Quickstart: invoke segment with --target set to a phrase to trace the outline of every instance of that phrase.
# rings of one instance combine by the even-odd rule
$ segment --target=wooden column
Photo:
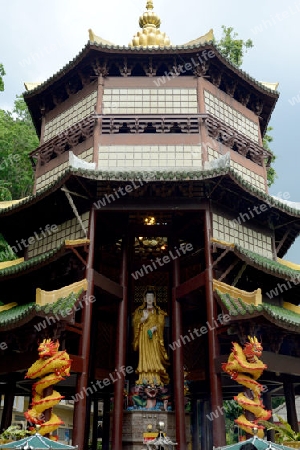
[[[192,447],[194,450],[198,450],[199,444],[199,422],[198,405],[197,398],[193,397],[191,401],[192,411],[192,420],[191,427],[193,431],[192,436]]]
[[[97,450],[98,429],[98,399],[96,398],[94,399],[93,400],[93,420],[92,439],[92,450]]]
[[[83,309],[82,310],[82,334],[80,342],[79,354],[82,358],[82,373],[77,375],[76,392],[85,394],[82,399],[75,403],[74,407],[73,428],[73,445],[77,445],[80,450],[87,448],[87,444],[88,436],[86,431],[89,425],[88,405],[86,393],[86,389],[88,386],[89,380],[91,331],[92,319],[92,309],[93,303],[86,301]],[[88,286],[86,294],[87,299],[94,294],[94,273],[93,269],[94,259],[95,237],[96,221],[96,214],[94,209],[91,209],[90,216],[89,237],[90,241],[88,259],[86,271],[86,277],[88,281]]]
[[[217,311],[215,302],[213,296],[213,274],[211,248],[211,244],[210,240],[212,235],[211,219],[209,207],[205,211],[205,221],[204,228],[205,240],[206,282],[205,280],[206,294],[207,322],[211,325],[211,329],[208,333],[209,372],[211,393],[211,407],[213,412],[216,411],[223,406],[223,401],[221,379],[221,375],[216,372],[215,361],[218,356],[219,358],[219,346],[216,327],[214,327],[214,318],[217,317]],[[221,415],[212,421],[213,439],[213,444],[215,447],[226,446],[225,421],[224,415]]]
[[[272,397],[271,392],[267,392],[263,394],[263,403],[266,409],[268,410],[272,410]],[[273,442],[275,442],[275,430],[268,430],[267,433],[267,440]],[[273,417],[272,415],[268,421],[271,423],[274,423]]]
[[[110,396],[106,395],[103,400],[103,422],[102,443],[102,450],[109,450],[110,448],[109,442],[110,438]]]
[[[173,366],[174,388],[175,413],[176,425],[176,441],[178,444],[178,449],[183,450],[187,449],[186,439],[185,424],[184,401],[184,381],[183,364],[184,366],[183,357],[183,348],[180,347],[173,351]],[[176,288],[180,283],[180,271],[179,258],[173,261],[173,278],[172,303],[172,336],[173,342],[178,340],[182,334],[182,325],[181,306],[176,297]]]
[[[95,120],[95,124],[93,136],[93,162],[97,163],[96,164],[96,167],[98,167],[98,163],[99,147],[101,140],[102,118],[101,119],[100,117]],[[95,107],[95,113],[99,115],[103,113],[103,108],[102,101],[103,103],[104,83],[104,78],[102,73],[101,72],[98,76],[97,91],[97,101]]]
[[[4,398],[4,403],[1,422],[1,428],[0,432],[1,432],[6,429],[11,425],[12,420],[13,406],[15,394],[15,390],[16,384],[14,377],[13,378],[12,373],[9,380],[7,383],[6,388],[6,392]]]
[[[286,403],[287,417],[287,421],[295,432],[299,432],[299,427],[297,418],[297,414],[295,400],[295,395],[294,386],[293,384],[290,380],[288,376],[285,376],[283,382],[285,399]]]
[[[127,240],[123,236],[122,257],[121,284],[123,288],[123,297],[119,305],[117,329],[116,344],[116,356],[115,363],[116,370],[118,370],[123,366],[125,366],[126,360],[127,327],[128,292],[127,287],[128,272],[127,268],[128,264],[128,247]],[[113,413],[112,436],[112,449],[122,449],[122,434],[123,418],[124,386],[124,377],[121,377],[114,385],[114,404]]]
[[[209,401],[207,400],[203,400],[200,405],[201,421],[201,447],[200,445],[201,450],[210,450],[213,448],[212,439],[212,421],[208,420],[206,416],[211,414],[211,406]]]

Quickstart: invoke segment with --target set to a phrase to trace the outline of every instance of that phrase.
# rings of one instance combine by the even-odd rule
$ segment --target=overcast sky
[[[278,176],[276,183],[269,189],[272,196],[288,191],[291,201],[300,201],[299,183],[300,177],[299,137],[300,121],[300,0],[251,0],[209,0],[154,0],[155,11],[161,16],[161,30],[167,32],[173,45],[181,45],[206,33],[209,29],[213,27],[216,38],[220,38],[222,25],[232,26],[242,39],[253,39],[254,47],[245,56],[242,69],[259,81],[279,82],[280,97],[270,123],[274,128],[272,149],[278,157],[275,166]],[[5,78],[5,92],[0,94],[0,108],[5,109],[11,108],[16,95],[24,91],[24,82],[44,81],[59,70],[78,54],[88,41],[88,29],[92,28],[95,34],[120,45],[127,45],[139,28],[138,19],[145,9],[146,0],[49,0],[2,0],[0,22],[0,43],[1,47],[0,60],[4,65],[7,74]],[[300,264],[300,241],[285,257]]]

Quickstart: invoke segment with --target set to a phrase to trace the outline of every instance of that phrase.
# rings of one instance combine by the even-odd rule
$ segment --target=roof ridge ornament
[[[160,18],[153,10],[154,9],[153,0],[147,0],[146,6],[146,10],[143,15],[139,19],[139,25],[142,31],[138,31],[129,44],[130,47],[163,47],[170,46],[170,40],[166,33],[162,33],[160,30],[161,21]]]

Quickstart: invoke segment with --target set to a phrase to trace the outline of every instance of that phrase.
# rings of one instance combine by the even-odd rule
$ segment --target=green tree
[[[227,445],[229,445],[237,442],[237,437],[238,439],[237,433],[235,433],[236,429],[236,426],[234,420],[236,419],[242,414],[243,410],[241,406],[234,400],[226,400],[223,402],[223,406],[225,411],[225,423],[226,437],[226,441]]]
[[[2,197],[8,195],[7,190],[9,190],[13,199],[21,198],[30,195],[32,191],[34,177],[32,168],[28,154],[37,147],[39,142],[28,110],[26,104],[21,96],[17,96],[14,104],[14,108],[13,112],[0,110],[0,197],[2,191]]]
[[[263,147],[267,150],[272,154],[270,164],[272,164],[276,159],[276,157],[272,151],[269,144],[273,141],[273,137],[269,134],[273,129],[273,127],[269,126],[265,135],[263,139]],[[268,186],[270,187],[275,181],[277,177],[275,169],[270,165],[267,169],[267,176]]]
[[[17,257],[10,246],[8,244],[1,233],[0,234],[0,262],[8,261],[17,259]]]
[[[271,423],[267,421],[260,421],[258,422],[265,426],[267,430],[275,430],[276,432],[276,438],[275,436],[276,442],[285,445],[283,444],[287,441],[295,441],[300,442],[300,432],[297,431],[297,432],[293,430],[289,423],[282,418],[282,417],[277,415],[280,425],[277,425],[273,423]]]
[[[4,65],[0,63],[0,91],[4,91],[4,85],[3,76],[5,75],[5,71],[3,66]]]
[[[244,53],[249,49],[253,47],[253,43],[251,39],[245,41],[241,39],[237,39],[238,34],[235,32],[233,27],[227,27],[223,25],[222,27],[223,33],[220,40],[215,42],[219,51],[226,57],[234,64],[238,67],[242,65]]]

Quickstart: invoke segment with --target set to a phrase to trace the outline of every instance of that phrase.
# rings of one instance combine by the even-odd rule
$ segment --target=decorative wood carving
[[[237,85],[237,81],[228,78],[224,80],[224,84],[225,86],[226,92],[230,97],[234,97],[235,92]]]
[[[220,85],[222,80],[222,71],[220,70],[211,70],[210,73],[210,78],[213,84],[214,84],[218,89]]]
[[[101,75],[104,77],[108,76],[109,73],[107,65],[107,61],[105,60],[102,62],[98,61],[100,60],[96,60],[92,62],[92,67],[94,72],[97,77]]]
[[[60,104],[67,99],[67,95],[66,91],[61,88],[54,91],[53,90],[52,96],[52,100],[55,106],[59,105]]]
[[[78,123],[70,127],[58,135],[54,138],[48,141],[36,149],[31,155],[33,157],[39,157],[41,166],[45,164],[57,156],[74,147],[80,142],[92,136],[95,122],[94,116],[89,116]]]
[[[151,57],[150,56],[147,64],[145,63],[142,64],[143,67],[147,76],[151,77],[156,76],[157,69],[157,65],[154,66],[153,63],[153,58]]]
[[[78,71],[78,74],[81,81],[83,87],[89,84],[90,82],[90,74],[88,74],[82,71]]]
[[[264,158],[269,159],[271,156],[269,152],[265,149],[249,139],[245,136],[238,132],[234,129],[226,125],[222,122],[216,118],[208,114],[204,121],[204,122],[208,130],[209,135],[215,139],[223,143],[227,146],[231,148],[244,156],[248,157],[257,164],[262,165]]]
[[[254,103],[254,107],[253,108],[255,113],[259,116],[261,115],[263,108],[264,105],[262,101],[258,98],[257,98]]]
[[[125,56],[123,60],[123,65],[117,63],[117,65],[120,71],[120,74],[124,77],[130,76],[132,71],[133,65],[128,66],[128,60]]]
[[[239,102],[244,106],[247,107],[248,104],[250,99],[251,94],[250,91],[245,90],[244,88],[238,87],[236,91],[236,97]]]
[[[132,116],[126,115],[122,117],[106,116],[102,117],[102,134],[123,133],[141,133],[145,132],[160,133],[199,133],[199,121],[197,116],[181,116],[183,115],[173,116],[152,115],[146,116]]]
[[[198,77],[204,77],[206,74],[209,68],[209,63],[210,62],[206,61],[201,64],[197,65],[193,68],[193,74]]]

